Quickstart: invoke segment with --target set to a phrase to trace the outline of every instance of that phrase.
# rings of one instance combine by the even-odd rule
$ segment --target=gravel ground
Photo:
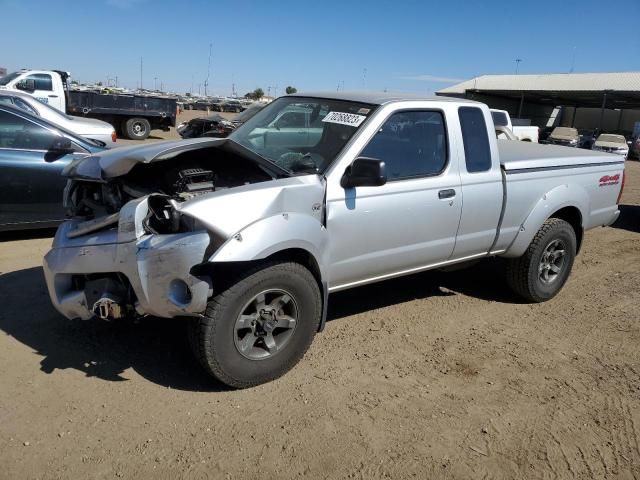
[[[640,162],[629,162],[621,217],[616,226],[589,231],[569,282],[557,298],[542,305],[523,304],[507,291],[499,262],[484,262],[470,269],[453,273],[429,272],[332,295],[328,327],[318,336],[304,360],[291,372],[275,382],[245,391],[229,391],[206,376],[188,353],[182,321],[149,319],[137,324],[67,321],[50,306],[42,275],[41,258],[50,245],[51,231],[5,236],[0,244],[0,451],[1,479],[107,478],[287,478],[303,476],[314,478],[609,478],[636,479],[640,477],[640,192]]]

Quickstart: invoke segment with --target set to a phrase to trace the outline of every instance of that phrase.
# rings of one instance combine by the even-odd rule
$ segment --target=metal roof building
[[[557,74],[515,75],[483,75],[440,90],[436,95],[468,98],[482,101],[495,108],[503,108],[510,111],[512,115],[519,118],[527,114],[535,120],[550,114],[554,107],[574,107],[569,110],[572,116],[571,122],[564,118],[564,123],[575,123],[578,109],[598,109],[600,125],[593,126],[601,126],[605,118],[605,110],[616,110],[619,130],[629,122],[623,122],[625,110],[640,110],[640,72],[620,72],[618,73],[579,73]],[[627,115],[629,121],[635,114]]]

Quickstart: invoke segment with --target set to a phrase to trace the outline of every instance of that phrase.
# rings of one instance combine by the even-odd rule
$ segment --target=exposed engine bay
[[[65,205],[69,216],[89,220],[96,219],[115,214],[130,200],[150,195],[157,195],[164,199],[163,204],[169,199],[179,202],[185,201],[201,195],[223,189],[270,180],[274,178],[272,174],[255,162],[236,153],[213,147],[184,152],[170,159],[151,163],[138,163],[125,175],[101,182],[73,179],[68,186],[65,198]],[[150,204],[151,209],[158,204],[158,200],[153,200]]]

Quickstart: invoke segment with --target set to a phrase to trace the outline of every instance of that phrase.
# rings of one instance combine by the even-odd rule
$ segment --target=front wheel
[[[301,359],[311,343],[319,326],[322,308],[320,290],[314,277],[305,267],[297,263],[285,262],[271,262],[262,265],[240,277],[235,283],[215,296],[209,303],[204,317],[193,321],[190,326],[190,344],[195,355],[204,368],[219,381],[236,388],[246,388],[276,379],[291,369]]]
[[[512,290],[525,299],[532,302],[544,302],[554,297],[562,288],[569,276],[575,259],[577,242],[574,229],[568,222],[557,218],[550,218],[544,223],[535,236],[525,253],[519,258],[510,260],[507,266],[507,280]]]

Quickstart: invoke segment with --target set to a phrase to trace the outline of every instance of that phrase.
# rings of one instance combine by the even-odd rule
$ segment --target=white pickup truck
[[[529,125],[513,125],[512,120],[507,110],[490,109],[493,120],[495,126],[502,127],[506,127],[511,130],[518,140],[535,143],[539,143],[539,131],[538,127]]]
[[[152,129],[168,130],[176,124],[177,108],[176,98],[127,94],[104,94],[93,91],[78,91],[70,89],[68,83],[70,73],[59,70],[31,70],[25,69],[8,74],[0,79],[0,90],[19,91],[32,96],[60,111],[72,115],[97,119],[109,123],[123,136],[136,140],[142,140],[148,137]]]
[[[278,98],[224,139],[200,139],[157,143],[102,152],[74,161],[64,172],[70,179],[64,201],[73,217],[60,226],[43,265],[52,305],[67,318],[115,320],[126,316],[195,317],[190,326],[190,341],[195,354],[207,372],[233,387],[246,387],[269,381],[285,373],[301,359],[317,332],[324,327],[330,293],[394,277],[494,256],[507,258],[509,284],[518,295],[530,302],[544,302],[558,293],[567,280],[587,229],[614,223],[619,214],[617,205],[624,181],[624,160],[614,154],[496,139],[489,107],[473,101],[388,94],[332,92]],[[287,111],[310,109],[309,119],[297,131],[277,128],[273,121]]]

